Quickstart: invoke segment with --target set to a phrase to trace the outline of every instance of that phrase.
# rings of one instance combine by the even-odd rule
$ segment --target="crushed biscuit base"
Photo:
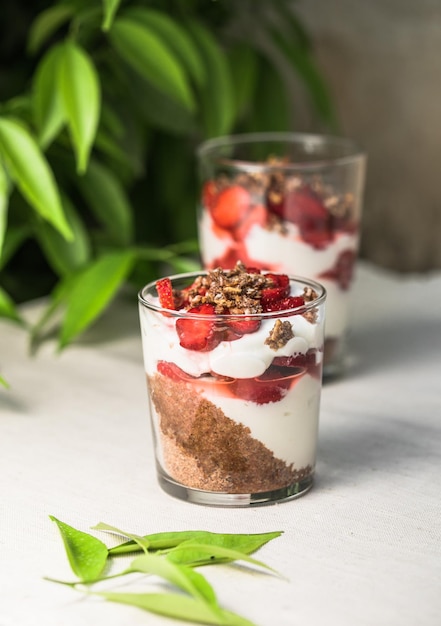
[[[279,319],[277,319],[272,330],[270,332],[269,336],[266,338],[265,343],[267,345],[273,350],[277,350],[283,347],[288,341],[294,337],[294,332],[293,332],[291,323],[288,321],[283,321],[283,322]]]

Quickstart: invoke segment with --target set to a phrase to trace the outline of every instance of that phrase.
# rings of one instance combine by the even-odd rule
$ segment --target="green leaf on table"
[[[0,385],[8,389],[10,386],[8,382],[0,375]]]
[[[104,310],[128,276],[133,266],[134,260],[134,253],[130,250],[119,252],[112,252],[104,254],[72,279],[69,291],[66,310],[60,334],[59,347],[63,348],[88,327]]]
[[[217,533],[207,531],[192,530],[188,531],[176,531],[157,533],[143,536],[148,542],[149,550],[165,550],[170,549],[190,540],[209,545],[219,546],[237,550],[249,554],[256,551],[271,540],[281,536],[281,531],[270,532],[258,534],[249,534]],[[139,548],[132,540],[110,549],[108,554],[124,554],[139,550]]]
[[[91,257],[91,246],[89,234],[82,221],[78,213],[66,195],[62,195],[62,201],[64,212],[74,236],[72,240],[67,243],[60,235],[50,224],[43,222],[36,225],[36,236],[46,257],[54,271],[61,276],[75,272],[87,264]]]
[[[20,123],[12,119],[0,118],[0,150],[7,168],[8,172],[20,191],[29,203],[42,217],[48,221],[68,240],[73,236],[63,211],[57,185],[52,171],[49,165],[31,133]]]
[[[101,89],[98,75],[92,60],[86,51],[72,41],[68,41],[63,44],[59,70],[59,82],[64,107],[76,155],[78,173],[84,173],[87,168],[90,152],[92,148],[97,130],[100,113],[101,101]]]
[[[60,44],[50,48],[37,67],[34,77],[32,95],[32,104],[35,123],[38,130],[39,142],[43,148],[47,147],[58,134],[66,122],[66,116],[62,96],[58,86],[58,81],[61,57],[63,53],[63,46]]]
[[[83,177],[78,177],[77,182],[79,189],[96,217],[105,228],[115,243],[123,245],[129,244],[132,240],[133,232],[133,223],[131,206],[124,187],[113,172],[103,164],[92,158],[88,168]]]
[[[194,97],[185,73],[180,62],[169,48],[153,29],[128,18],[117,18],[109,32],[109,38],[114,48],[125,61],[148,82],[158,89],[178,102],[190,111],[194,111],[195,105]]]
[[[203,624],[223,626],[255,626],[252,622],[232,612],[220,609],[219,614],[215,614],[211,606],[207,603],[194,598],[180,594],[170,593],[132,593],[102,592],[94,594],[113,602],[134,606],[153,613],[176,619]]]
[[[205,66],[199,51],[193,40],[182,26],[163,11],[136,6],[130,7],[124,12],[124,16],[134,21],[142,24],[156,32],[159,36],[181,62],[183,66],[196,84],[201,85],[205,82],[206,76]]]
[[[7,219],[9,199],[9,181],[7,175],[3,166],[0,161],[0,260],[2,256],[3,246],[7,229]]]
[[[103,522],[100,522],[91,528],[94,530],[99,530],[106,531],[118,534],[126,537],[134,542],[138,545],[141,550],[145,551],[151,546],[148,540],[136,534],[126,532],[119,529],[113,526],[107,524]]]
[[[108,31],[112,25],[114,18],[120,4],[121,0],[102,0],[103,4],[103,9],[104,13],[103,17],[102,28],[103,31]]]
[[[63,540],[68,559],[73,572],[83,581],[93,580],[99,577],[105,567],[107,560],[108,552],[107,548],[103,542],[89,534],[75,529],[54,517],[55,516],[49,516],[57,525]]]
[[[233,86],[228,63],[224,54],[217,41],[207,28],[196,20],[184,22],[204,60],[207,78],[203,86],[199,88],[199,96],[201,103],[201,109],[203,128],[207,137],[227,134],[232,128],[236,114]]]
[[[245,552],[211,544],[209,545],[193,540],[182,543],[171,550],[167,555],[167,559],[175,563],[186,565],[190,567],[197,567],[203,565],[241,560],[246,562],[271,571],[277,573],[275,570],[261,561],[248,556]]]
[[[217,601],[213,589],[204,576],[203,576],[192,568],[173,561],[157,554],[149,554],[147,553],[134,559],[126,571],[127,572],[132,572],[149,574],[158,576],[171,583],[194,597],[204,601],[217,608]]]
[[[55,32],[59,28],[69,20],[72,16],[74,11],[74,7],[66,3],[67,4],[58,4],[43,11],[38,15],[32,24],[29,32],[28,43],[28,49],[30,53],[35,54],[50,38]]]
[[[0,317],[9,319],[15,321],[22,322],[22,318],[20,316],[12,299],[6,291],[0,286]]]

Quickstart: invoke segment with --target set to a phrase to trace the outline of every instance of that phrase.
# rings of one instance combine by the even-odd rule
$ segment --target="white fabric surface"
[[[100,521],[140,534],[169,530],[204,529],[221,532],[261,532],[280,529],[285,532],[256,555],[282,573],[288,580],[228,566],[203,569],[224,606],[263,626],[390,626],[439,625],[441,610],[441,499],[439,485],[441,466],[441,275],[399,277],[361,264],[356,280],[350,340],[351,368],[344,378],[323,386],[317,478],[313,490],[298,500],[271,506],[242,509],[209,508],[174,500],[157,486],[152,449],[136,302],[121,299],[80,342],[57,356],[53,342],[46,343],[35,358],[29,358],[26,332],[10,323],[0,322],[0,369],[12,387],[0,393],[0,626],[166,625],[178,623],[134,608],[84,597],[73,590],[44,580],[43,576],[73,580],[57,528],[47,517],[51,514],[83,531]],[[30,306],[26,314],[34,317],[36,306]]]

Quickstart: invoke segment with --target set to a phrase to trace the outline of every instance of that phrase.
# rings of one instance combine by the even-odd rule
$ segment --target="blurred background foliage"
[[[29,330],[32,345],[37,346],[57,314],[59,346],[64,347],[87,328],[106,309],[123,284],[134,290],[168,270],[181,271],[199,267],[196,231],[197,175],[194,151],[199,142],[210,137],[239,132],[296,130],[296,96],[291,85],[301,83],[320,130],[335,131],[337,123],[326,85],[315,64],[312,42],[296,14],[293,0],[19,0],[0,4],[0,316],[22,324],[19,303],[48,295],[42,318]]]

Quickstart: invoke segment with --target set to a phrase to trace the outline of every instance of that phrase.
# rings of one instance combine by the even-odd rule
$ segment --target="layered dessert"
[[[201,254],[204,267],[209,269],[217,267],[232,268],[239,259],[248,265],[276,272],[311,277],[324,285],[327,292],[325,362],[331,361],[339,349],[339,341],[347,327],[348,300],[358,245],[360,202],[356,192],[348,191],[355,186],[348,176],[332,181],[316,171],[297,171],[288,160],[274,157],[254,167],[226,161],[219,165],[219,172],[203,181],[198,223]]]
[[[323,357],[324,289],[311,281],[292,281],[287,275],[265,272],[239,262],[231,269],[216,268],[203,274],[161,279],[143,289],[140,296],[140,311],[144,356],[159,473],[166,479],[191,489],[230,494],[252,494],[293,489],[302,489],[311,482],[314,471]]]

